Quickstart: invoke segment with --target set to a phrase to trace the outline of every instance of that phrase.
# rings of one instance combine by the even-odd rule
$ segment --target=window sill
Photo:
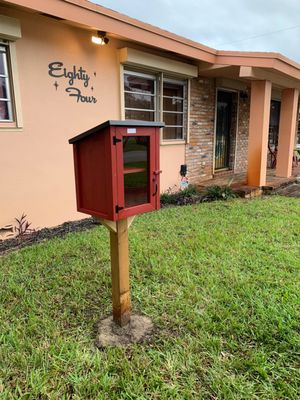
[[[23,131],[23,128],[22,127],[12,126],[1,126],[1,123],[0,125],[0,133],[5,132],[19,132]]]
[[[168,140],[162,140],[160,144],[160,145],[164,146],[173,145],[181,145],[186,144],[186,141],[184,140],[172,140],[166,141]]]

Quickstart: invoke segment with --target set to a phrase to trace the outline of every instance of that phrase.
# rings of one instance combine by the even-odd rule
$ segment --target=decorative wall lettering
[[[93,96],[86,96],[82,95],[80,89],[73,87],[68,87],[67,89],[66,87],[66,92],[70,94],[68,95],[71,97],[75,97],[77,98],[77,102],[90,103],[96,103],[97,101],[97,99]]]
[[[83,80],[84,82],[84,86],[87,87],[89,83],[90,77],[82,67],[77,68],[74,64],[72,71],[68,71],[67,68],[63,68],[63,63],[61,62],[53,62],[49,64],[49,74],[50,76],[59,78],[60,77],[64,77],[69,79],[69,85],[73,85],[75,80]]]
[[[78,67],[74,65],[70,68],[65,67],[63,62],[59,61],[55,61],[48,64],[48,73],[50,77],[56,78],[54,85],[57,92],[59,86],[60,86],[56,80],[61,78],[66,79],[69,86],[65,90],[70,97],[75,97],[77,103],[96,103],[97,99],[93,96],[85,95],[80,88],[73,86],[76,82],[78,85],[82,82],[85,89],[89,88],[91,77],[88,73],[82,66]],[[90,89],[93,93],[94,88],[92,85]],[[96,72],[94,72],[94,77],[96,77]]]

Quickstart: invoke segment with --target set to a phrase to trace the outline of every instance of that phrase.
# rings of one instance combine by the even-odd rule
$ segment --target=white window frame
[[[183,102],[183,125],[177,126],[169,125],[166,127],[178,127],[182,128],[182,138],[174,139],[163,139],[163,128],[161,135],[161,144],[180,144],[188,142],[189,102],[189,90],[190,84],[189,80],[178,77],[171,77],[161,72],[156,73],[151,71],[147,72],[142,72],[134,68],[126,67],[126,65],[121,67],[121,94],[122,98],[121,103],[121,116],[125,119],[126,110],[147,111],[152,112],[154,111],[155,121],[163,121],[163,116],[164,112],[178,114],[182,112],[172,112],[163,109],[163,99],[168,96],[163,96],[163,84],[166,82],[182,85],[184,91],[182,100]],[[130,75],[143,77],[147,79],[154,79],[154,110],[128,108],[125,103],[125,93],[135,93],[125,90],[124,78],[125,74]]]
[[[8,97],[4,98],[0,97],[0,102],[6,102],[7,104],[8,114],[8,118],[6,119],[0,119],[0,123],[14,122],[14,117],[13,102],[11,92],[11,77],[9,61],[10,61],[9,46],[4,44],[0,41],[0,54],[4,54],[3,61],[4,59],[4,74],[0,74],[0,79],[4,79],[5,83],[5,89]]]
[[[188,100],[187,90],[188,88],[187,82],[184,80],[179,80],[166,77],[163,76],[162,91],[162,105],[161,110],[162,120],[164,120],[163,116],[164,113],[175,114],[182,114],[182,125],[164,125],[167,127],[182,128],[182,138],[174,139],[165,139],[162,137],[163,142],[178,141],[186,141],[187,137],[187,118],[188,108],[185,104]],[[165,96],[163,92],[165,82],[168,83],[172,83],[183,87],[183,97]],[[173,99],[173,98],[177,99],[182,100],[183,111],[179,112],[180,111],[169,111],[164,109],[163,102],[165,98]]]
[[[146,94],[138,92],[130,91],[125,90],[125,80],[123,84],[124,108],[124,115],[126,115],[126,111],[138,111],[153,112],[154,114],[154,122],[157,118],[157,109],[158,89],[157,76],[152,74],[152,75],[133,71],[124,69],[124,75],[130,75],[134,76],[143,77],[143,78],[153,80],[154,84],[154,93],[152,94]],[[140,109],[136,108],[128,107],[125,106],[125,95],[126,93],[133,94],[137,94],[141,95],[142,94],[146,96],[149,96],[154,98],[154,109]]]
[[[8,40],[1,38],[0,34],[0,46],[5,46],[7,49],[7,64],[9,84],[9,93],[11,104],[11,120],[0,120],[0,132],[5,131],[17,131],[22,130],[23,126],[23,122],[22,113],[20,92],[19,83],[18,70],[17,66],[16,45],[15,41]]]
[[[8,71],[9,87],[9,99],[11,103],[10,120],[0,120],[0,133],[5,132],[3,133],[22,130],[23,124],[20,92],[17,62],[16,41],[22,38],[21,27],[20,21],[18,19],[10,17],[4,15],[0,15],[0,46],[5,46],[7,50],[7,63]]]

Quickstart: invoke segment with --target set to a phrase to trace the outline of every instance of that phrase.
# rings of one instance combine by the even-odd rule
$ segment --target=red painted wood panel
[[[102,132],[97,133],[82,140],[75,145],[76,150],[76,175],[78,190],[77,199],[78,211],[84,212],[96,216],[107,219],[109,218],[111,213],[112,189],[111,166],[110,153],[107,147],[107,129]]]
[[[160,179],[159,162],[160,140],[160,129],[155,127],[136,126],[132,127],[128,126],[116,126],[112,125],[94,129],[76,137],[73,142],[74,150],[75,176],[76,185],[77,207],[78,211],[92,215],[97,217],[114,221],[138,214],[155,210],[160,208]],[[129,149],[125,156],[125,169],[124,162],[123,141],[126,149]],[[139,137],[142,139],[135,141],[129,138]],[[126,197],[124,190],[124,182],[126,182]],[[137,185],[135,179],[142,179]],[[135,174],[141,174],[138,178],[134,177]],[[114,145],[114,137],[118,139]],[[145,163],[146,154],[148,162]]]

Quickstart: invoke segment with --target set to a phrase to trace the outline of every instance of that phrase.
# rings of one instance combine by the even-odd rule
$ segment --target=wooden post
[[[112,286],[113,316],[113,320],[122,327],[126,325],[130,320],[130,312],[131,308],[130,303],[129,270],[129,259],[128,236],[128,228],[129,222],[126,218],[116,222],[116,230],[110,230],[110,240],[111,262]]]

